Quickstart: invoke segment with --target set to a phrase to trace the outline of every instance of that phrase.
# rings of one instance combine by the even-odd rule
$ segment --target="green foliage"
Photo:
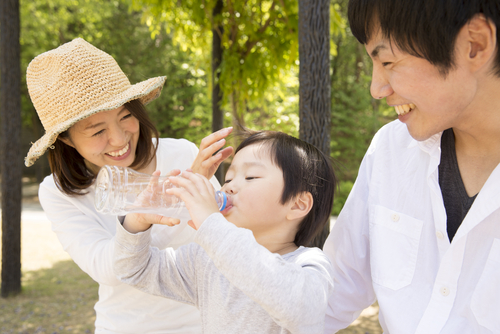
[[[213,16],[213,9],[217,0],[196,1],[192,0],[179,2],[174,0],[131,0],[132,8],[137,9],[147,6],[144,17],[154,35],[161,31],[161,23],[166,23],[167,32],[172,32],[174,41],[184,50],[200,60],[193,65],[198,66],[211,75],[210,54],[213,28],[221,35],[223,52],[219,81],[223,96],[223,108],[231,111],[226,113],[226,123],[238,124],[257,129],[277,129],[298,135],[298,2],[293,0],[269,1],[252,0],[248,1],[224,0],[221,15]],[[332,5],[331,34],[342,34],[345,29],[345,21]],[[335,44],[331,49],[335,52]],[[217,28],[222,25],[222,30]]]
[[[393,118],[394,112],[386,104],[372,98],[370,94],[371,72],[371,62],[364,48],[353,36],[348,27],[344,33],[333,36],[338,53],[331,59],[331,67],[332,75],[331,79],[332,125],[331,140],[332,156],[339,165],[337,169],[340,181],[340,189],[337,195],[333,214],[338,214],[348,195],[355,179],[362,159],[376,131],[383,125]],[[346,1],[339,0],[335,5],[342,18],[346,17]]]
[[[160,22],[166,22],[168,31],[174,31],[174,40],[185,50],[198,55],[204,54],[205,59],[197,64],[204,67],[207,73],[210,69],[210,56],[212,28],[222,25],[223,31],[218,30],[222,37],[223,57],[220,69],[220,83],[225,102],[229,104],[229,97],[237,92],[238,105],[242,107],[250,100],[264,102],[264,92],[284,78],[283,74],[295,66],[298,55],[298,39],[297,35],[298,19],[298,5],[296,1],[288,0],[278,1],[239,1],[225,0],[221,16],[213,17],[212,12],[216,1],[186,1],[180,2],[172,0],[137,0],[132,2],[134,9],[147,4],[149,10],[146,14],[146,21],[150,24],[153,34],[159,33]]]
[[[347,180],[348,181],[341,180],[340,181],[336,190],[333,209],[332,212],[334,215],[338,215],[340,212],[345,203],[350,192],[353,186],[353,181]]]

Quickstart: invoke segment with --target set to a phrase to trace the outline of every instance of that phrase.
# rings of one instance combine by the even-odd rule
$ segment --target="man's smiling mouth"
[[[411,104],[398,105],[394,107],[396,111],[399,116],[402,116],[408,113],[414,109],[415,109],[416,106],[414,104],[410,103]]]

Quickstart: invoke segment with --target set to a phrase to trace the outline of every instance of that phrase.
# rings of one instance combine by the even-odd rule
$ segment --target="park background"
[[[35,56],[79,37],[113,56],[133,84],[162,74],[168,77],[160,97],[148,105],[147,109],[162,137],[185,138],[197,144],[212,131],[213,87],[218,83],[218,107],[221,113],[223,126],[243,126],[256,130],[276,130],[300,137],[299,69],[299,2],[309,2],[310,6],[322,1],[288,0],[264,1],[210,0],[20,0],[21,134],[21,156],[25,156],[31,144],[43,135],[44,131],[28,95],[25,76],[27,66]],[[38,210],[37,186],[50,171],[47,159],[44,155],[31,168],[22,167],[23,197],[22,242],[22,294],[0,299],[0,333],[93,333],[93,305],[97,298],[97,285],[71,261],[60,247],[47,222],[29,214],[29,209]],[[334,161],[339,182],[332,215],[339,213],[353,185],[362,158],[374,134],[383,125],[396,117],[394,111],[383,102],[372,98],[369,93],[371,62],[364,49],[351,34],[347,21],[347,0],[328,1],[329,13],[328,33],[329,43],[329,152]],[[377,324],[376,305],[344,333],[382,333]],[[220,65],[217,72],[213,73],[213,31],[218,32]],[[214,6],[218,3],[222,6],[215,15]],[[231,138],[229,144],[237,146],[236,138]]]

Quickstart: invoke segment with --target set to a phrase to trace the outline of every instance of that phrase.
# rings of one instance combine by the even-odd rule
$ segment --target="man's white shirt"
[[[438,180],[438,169],[441,153],[440,145],[441,133],[421,142],[414,140],[403,123],[394,121],[382,128],[375,136],[362,162],[355,185],[324,246],[324,250],[334,264],[334,292],[331,297],[326,317],[325,333],[333,333],[347,326],[358,317],[361,311],[377,300],[380,308],[379,319],[385,334],[422,333],[462,334],[469,333],[500,333],[500,166],[494,170],[480,192],[451,242],[447,238],[446,213]]]

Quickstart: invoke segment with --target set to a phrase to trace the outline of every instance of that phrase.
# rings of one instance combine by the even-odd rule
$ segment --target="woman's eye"
[[[226,179],[224,183],[225,184],[229,184],[227,183],[231,182],[231,179]]]
[[[258,178],[256,177],[247,177],[244,179],[248,180],[252,180]]]
[[[391,65],[389,64],[393,64],[390,62],[384,62],[381,64],[385,67]]]
[[[123,120],[127,119],[133,116],[131,115],[133,114],[129,114],[125,115],[122,119]]]
[[[104,133],[104,129],[97,132],[98,133],[93,134],[93,137],[98,136]]]

